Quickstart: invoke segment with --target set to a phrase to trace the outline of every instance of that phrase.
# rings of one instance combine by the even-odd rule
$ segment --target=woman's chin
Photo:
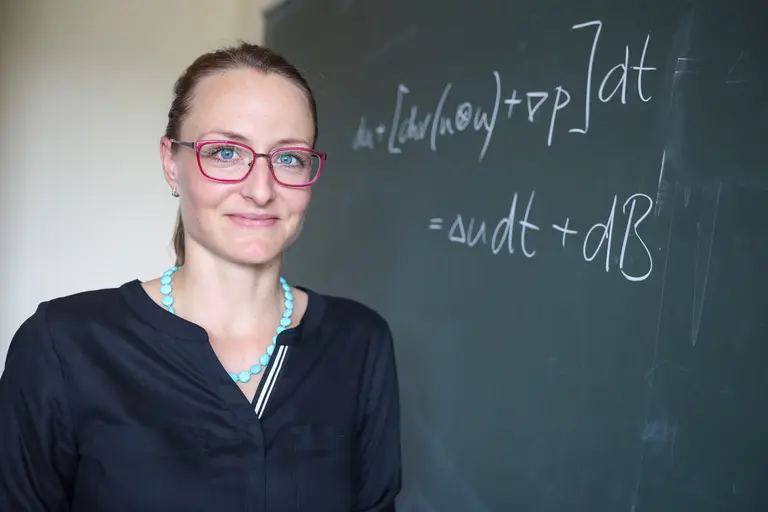
[[[282,259],[282,252],[281,248],[265,248],[260,250],[236,251],[228,251],[227,256],[232,262],[243,265],[256,266],[268,266],[272,264],[277,263]]]

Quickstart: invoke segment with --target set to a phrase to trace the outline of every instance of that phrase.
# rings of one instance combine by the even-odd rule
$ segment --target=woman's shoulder
[[[49,322],[68,322],[78,324],[85,320],[92,320],[113,313],[117,310],[121,310],[125,302],[125,293],[131,282],[119,286],[91,289],[60,296],[41,302],[38,308],[38,313],[44,312]]]
[[[129,283],[118,286],[84,290],[44,300],[38,303],[33,313],[27,317],[19,329],[19,332],[30,331],[42,331],[58,332],[82,328],[104,319],[113,318],[120,314],[124,314],[125,294]]]
[[[333,324],[345,328],[360,328],[389,335],[390,327],[388,321],[378,310],[363,301],[346,296],[315,292],[310,290],[310,309],[312,299],[323,305],[314,311],[310,310],[313,314],[320,313],[324,324]]]
[[[120,306],[122,299],[122,286],[109,288],[87,290],[59,296],[39,302],[34,310],[21,324],[15,332],[8,347],[6,363],[15,362],[17,366],[34,365],[49,358],[58,359],[63,351],[58,341],[81,339],[80,333],[94,330],[95,325],[111,318],[116,318],[117,311],[125,311]]]

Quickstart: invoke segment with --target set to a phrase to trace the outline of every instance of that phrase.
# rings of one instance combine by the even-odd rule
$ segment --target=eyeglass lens
[[[221,180],[242,180],[248,172],[255,159],[255,154],[248,148],[234,144],[218,143],[203,143],[200,148],[200,163],[202,172],[211,178]],[[312,182],[318,174],[322,163],[319,156],[308,150],[298,149],[290,149],[282,150],[278,149],[271,153],[271,164],[276,181],[289,185],[300,185]]]

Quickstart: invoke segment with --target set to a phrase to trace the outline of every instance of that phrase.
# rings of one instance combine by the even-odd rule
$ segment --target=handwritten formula
[[[522,91],[507,83],[498,70],[488,73],[496,90],[493,98],[479,99],[456,97],[452,94],[453,83],[446,83],[431,105],[423,105],[410,101],[412,87],[405,83],[398,83],[392,97],[393,107],[390,118],[370,122],[368,115],[361,115],[352,138],[353,151],[381,151],[396,158],[407,153],[409,148],[418,144],[428,145],[430,152],[437,153],[444,140],[457,138],[468,132],[481,134],[482,145],[477,149],[478,162],[482,162],[492,142],[499,122],[521,118],[526,123],[547,123],[542,147],[554,149],[558,137],[587,136],[593,123],[600,121],[592,117],[593,102],[627,104],[631,101],[649,104],[653,98],[644,86],[649,74],[658,70],[645,61],[651,40],[650,34],[624,45],[623,59],[613,64],[603,75],[595,72],[595,60],[600,51],[603,21],[595,20],[570,26],[575,45],[584,41],[584,94],[577,97],[569,92],[569,84],[553,84],[549,90]],[[636,283],[646,281],[653,272],[653,255],[642,233],[661,197],[638,192],[620,199],[618,195],[606,199],[606,216],[602,219],[577,225],[569,216],[559,223],[540,225],[533,220],[532,209],[537,194],[534,189],[524,201],[515,191],[505,213],[496,219],[480,219],[467,213],[430,218],[427,226],[430,231],[446,233],[448,242],[470,248],[485,248],[493,255],[506,254],[532,258],[537,253],[536,240],[543,236],[556,236],[562,248],[578,242],[584,262],[603,262],[606,273],[616,269],[626,281]],[[566,125],[560,114],[566,109],[577,109],[577,125]],[[664,154],[659,157],[663,174]],[[632,270],[626,263],[632,259]]]
[[[461,214],[456,214],[449,227],[441,217],[429,218],[428,229],[434,231],[447,230],[449,242],[469,247],[486,247],[492,255],[507,254],[520,254],[526,258],[532,258],[537,254],[536,239],[543,235],[541,231],[550,231],[552,236],[558,236],[562,249],[572,238],[577,238],[585,262],[604,261],[605,272],[611,271],[612,262],[617,261],[618,270],[627,281],[637,282],[646,280],[653,271],[653,259],[649,247],[642,238],[638,229],[652,211],[654,203],[648,195],[639,193],[632,195],[619,204],[619,198],[615,195],[603,221],[586,226],[577,230],[568,216],[562,223],[542,226],[534,222],[532,210],[536,192],[532,190],[524,207],[520,203],[518,193],[514,193],[507,214],[503,217],[492,222]],[[644,271],[637,273],[631,272],[625,268],[628,250],[634,250],[636,246],[643,249],[647,261]],[[618,259],[613,253],[614,238],[622,237]]]
[[[398,84],[394,96],[394,108],[391,119],[369,125],[368,116],[362,115],[353,137],[352,146],[354,150],[369,150],[384,149],[390,154],[401,154],[409,144],[426,143],[432,152],[437,151],[441,139],[456,137],[466,131],[483,132],[485,136],[477,158],[482,161],[491,143],[500,115],[506,119],[523,116],[532,124],[542,118],[548,125],[546,145],[551,147],[558,133],[586,135],[590,130],[592,102],[595,97],[604,104],[615,100],[627,105],[628,95],[635,95],[646,104],[652,98],[644,92],[643,85],[646,73],[656,71],[655,67],[647,66],[645,62],[650,36],[633,52],[629,45],[625,45],[624,60],[617,63],[603,76],[594,76],[594,63],[600,40],[603,24],[598,20],[573,25],[572,30],[576,32],[592,29],[594,33],[590,50],[585,59],[586,94],[578,102],[563,85],[557,84],[547,91],[520,91],[503,83],[501,74],[495,70],[490,74],[495,86],[495,97],[490,101],[472,101],[466,98],[451,97],[452,83],[447,83],[433,105],[427,107],[407,102],[412,89],[405,83]],[[580,108],[583,112],[581,125],[565,127],[558,125],[558,115],[564,108]],[[631,54],[636,55],[637,61],[631,60]]]

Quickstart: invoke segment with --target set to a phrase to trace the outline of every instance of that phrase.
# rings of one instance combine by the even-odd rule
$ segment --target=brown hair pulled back
[[[266,74],[274,73],[290,80],[305,92],[312,117],[315,131],[314,139],[316,142],[318,133],[317,110],[316,103],[311,88],[299,70],[280,55],[270,49],[241,41],[238,45],[227,47],[201,55],[189,66],[177,80],[174,86],[172,103],[168,115],[168,120],[165,135],[173,139],[179,139],[181,126],[190,110],[195,87],[204,78],[218,72],[242,68],[250,68]],[[185,261],[185,240],[183,220],[179,210],[173,236],[173,245],[176,256],[175,264],[180,267]]]

